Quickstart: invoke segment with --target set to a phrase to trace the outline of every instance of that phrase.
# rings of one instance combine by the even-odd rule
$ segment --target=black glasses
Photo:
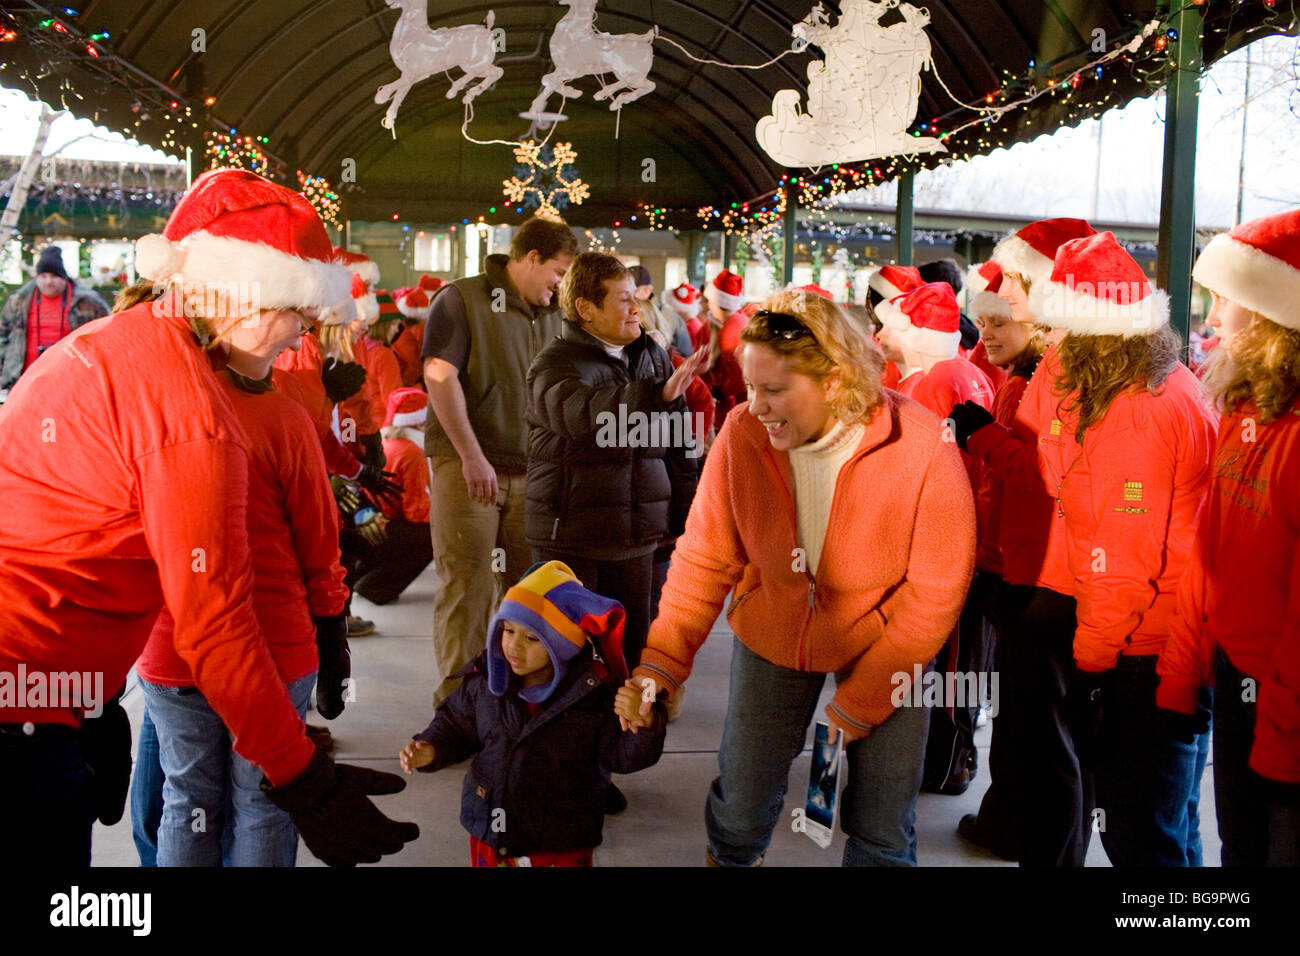
[[[806,336],[813,337],[811,330],[797,317],[788,313],[759,310],[754,315],[754,320],[763,319],[769,332],[773,338],[779,338],[790,341]]]

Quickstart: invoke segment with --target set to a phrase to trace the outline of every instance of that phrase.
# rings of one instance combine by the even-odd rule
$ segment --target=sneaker
[[[347,628],[348,636],[362,636],[373,634],[376,629],[374,622],[355,616],[349,616],[347,620]]]
[[[627,798],[618,787],[611,782],[607,787],[605,793],[605,813],[608,815],[616,815],[621,813],[627,809],[628,803]]]

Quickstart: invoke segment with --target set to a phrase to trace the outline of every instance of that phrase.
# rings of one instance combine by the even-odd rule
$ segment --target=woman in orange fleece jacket
[[[1198,693],[1214,683],[1214,783],[1223,866],[1300,865],[1300,511],[1296,491],[1300,486],[1300,259],[1300,209],[1248,222],[1212,240],[1196,264],[1194,278],[1215,294],[1209,322],[1223,343],[1206,372],[1205,383],[1224,413],[1214,451],[1210,490],[1192,550],[1191,564],[1181,582],[1170,634],[1160,658],[1157,700],[1176,731],[1187,738],[1205,728],[1196,718]]]
[[[929,711],[913,704],[913,679],[933,658],[956,622],[972,574],[975,540],[973,499],[960,455],[935,414],[879,385],[883,359],[860,328],[835,305],[819,297],[784,292],[771,298],[742,334],[742,362],[750,401],[734,410],[712,448],[634,680],[671,691],[687,679],[696,653],[733,588],[728,620],[736,634],[727,718],[719,756],[720,774],[710,790],[706,816],[709,861],[735,867],[761,862],[778,819],[791,763],[802,749],[826,675],[835,672],[840,685],[825,714],[846,737],[850,771],[842,812],[846,865],[915,865],[914,809],[921,775]]]
[[[1199,866],[1202,860],[1197,807],[1209,738],[1177,740],[1155,718],[1156,660],[1166,641],[1178,581],[1187,565],[1198,513],[1207,487],[1215,419],[1192,372],[1179,361],[1180,343],[1167,327],[1169,312],[1166,294],[1152,289],[1140,267],[1108,231],[1064,243],[1057,251],[1052,277],[1030,293],[1045,324],[1069,331],[1059,348],[1061,372],[1057,387],[1076,416],[1075,436],[1081,452],[1062,478],[1059,499],[1078,612],[1073,647],[1074,670],[1066,709],[1076,717],[1073,742],[1082,766],[1093,774],[1097,812],[1105,814],[1099,837],[1115,866]]]

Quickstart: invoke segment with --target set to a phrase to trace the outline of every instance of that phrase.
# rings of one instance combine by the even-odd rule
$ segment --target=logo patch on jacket
[[[1049,433],[1053,436],[1060,436],[1062,433],[1062,422],[1058,419],[1052,419],[1049,428]]]
[[[1143,495],[1143,489],[1142,482],[1138,481],[1126,481],[1124,485],[1124,500],[1130,502],[1138,502],[1142,501]]]

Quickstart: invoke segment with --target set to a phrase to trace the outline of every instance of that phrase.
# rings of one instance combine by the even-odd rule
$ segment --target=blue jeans
[[[136,760],[130,791],[130,806],[133,838],[142,867],[157,867],[157,836],[162,817],[164,777],[161,766],[157,731],[146,704],[139,736]]]
[[[150,714],[157,730],[161,766],[164,774],[162,822],[158,830],[157,866],[294,866],[299,838],[288,814],[275,807],[260,790],[262,771],[232,750],[228,730],[196,687],[166,687],[141,680]],[[289,696],[301,717],[306,713],[316,676],[314,672],[288,684]]]
[[[1094,774],[1096,807],[1105,812],[1104,825],[1098,824],[1102,844],[1114,866],[1201,866],[1201,848],[1198,811],[1201,776],[1208,751],[1208,732],[1189,744],[1166,736],[1159,721],[1155,702],[1157,655],[1121,655],[1103,690],[1102,714],[1098,730]],[[1208,712],[1210,706],[1209,693],[1203,692],[1201,706]]]
[[[728,709],[719,756],[720,775],[711,786],[705,807],[709,854],[723,866],[752,866],[760,861],[781,818],[790,767],[802,749],[827,675],[786,669],[763,659],[737,640],[733,648]],[[844,866],[916,866],[915,807],[922,777],[929,709],[903,707],[869,735],[847,746],[848,778],[841,799],[840,825],[848,838],[843,857]]]

